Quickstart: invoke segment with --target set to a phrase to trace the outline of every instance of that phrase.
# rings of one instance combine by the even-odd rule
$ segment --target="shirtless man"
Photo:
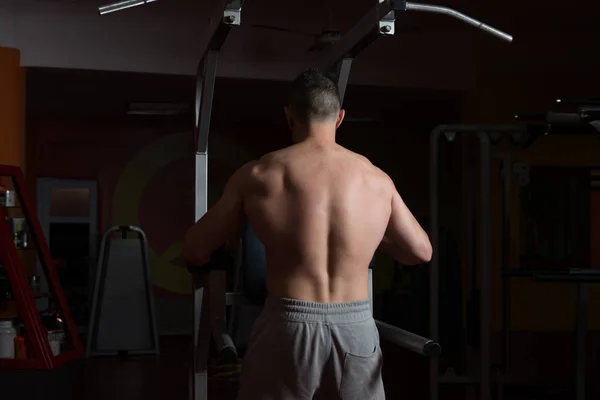
[[[406,265],[428,262],[433,254],[429,238],[404,203],[389,177],[365,158],[336,144],[336,131],[344,117],[336,84],[316,70],[307,70],[294,81],[285,111],[295,144],[244,166],[231,177],[221,198],[186,234],[183,255],[190,264],[201,265],[207,262],[212,251],[239,232],[247,219],[266,248],[268,298],[262,313],[254,326],[243,367],[239,400],[307,400],[312,399],[377,400],[385,398],[381,374],[382,360],[378,332],[370,309],[368,287],[368,265],[378,247]]]

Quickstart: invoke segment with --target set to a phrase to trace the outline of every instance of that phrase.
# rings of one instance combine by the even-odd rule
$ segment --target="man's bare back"
[[[335,144],[323,145],[313,142],[304,142],[267,155],[247,169],[248,178],[243,191],[244,212],[266,249],[267,261],[267,288],[270,295],[326,303],[337,303],[368,299],[368,266],[385,232],[391,213],[392,188],[386,175],[364,158]]]
[[[406,265],[428,262],[432,252],[428,238],[402,200],[390,178],[367,159],[332,142],[327,144],[316,140],[306,141],[269,154],[257,161],[245,165],[231,179],[225,192],[234,192],[240,201],[238,215],[223,229],[231,230],[230,236],[240,228],[246,218],[265,247],[267,259],[267,287],[269,295],[316,302],[335,303],[368,299],[368,265],[378,247]],[[219,236],[214,234],[204,238],[204,242]],[[206,254],[199,263],[207,259]]]

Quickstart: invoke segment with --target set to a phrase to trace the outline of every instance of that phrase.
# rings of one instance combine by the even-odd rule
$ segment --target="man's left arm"
[[[226,186],[223,194],[219,201],[186,232],[183,246],[182,257],[188,264],[199,266],[206,264],[209,260],[212,253],[234,235],[241,230],[245,220],[243,205],[243,185],[247,183],[249,167],[245,165],[231,177]]]

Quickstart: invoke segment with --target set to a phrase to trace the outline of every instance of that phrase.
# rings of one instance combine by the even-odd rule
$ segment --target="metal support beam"
[[[352,65],[353,59],[351,58],[344,58],[335,66],[334,70],[330,72],[330,75],[335,82],[337,83],[339,91],[341,105],[343,103],[347,86],[349,78],[350,70]]]
[[[207,181],[208,165],[207,161],[208,151],[208,141],[211,119],[213,97],[217,71],[219,52],[231,29],[241,24],[241,0],[228,0],[224,8],[221,12],[221,22],[213,34],[208,46],[208,51],[202,56],[197,73],[197,81],[195,107],[196,158],[195,177],[195,220],[199,219],[207,212]]]
[[[394,19],[393,4],[391,0],[379,0],[377,4],[364,15],[355,26],[348,31],[342,38],[339,43],[331,47],[330,51],[326,55],[322,67],[324,71],[330,71],[345,59],[354,58],[377,38],[381,35],[393,35],[393,23]],[[381,22],[385,19],[385,23]],[[392,25],[392,29],[388,28]]]
[[[226,0],[220,9],[218,18],[221,21],[212,36],[206,52],[202,56],[198,67],[195,106],[195,133],[196,145],[195,168],[195,221],[199,220],[206,212],[208,207],[208,140],[210,129],[213,97],[217,72],[219,52],[231,29],[241,24],[241,14],[242,0]],[[203,345],[198,340],[200,321],[202,317],[207,319],[206,306],[203,313],[203,300],[205,288],[194,286],[194,297],[193,315],[194,327],[194,364],[191,369],[190,378],[190,400],[207,400],[207,372],[205,366],[197,365],[198,359],[196,352],[198,345]]]

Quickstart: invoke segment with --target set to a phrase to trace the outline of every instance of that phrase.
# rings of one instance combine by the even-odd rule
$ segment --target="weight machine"
[[[248,304],[242,293],[226,293],[225,286],[226,279],[224,271],[203,268],[198,271],[193,271],[194,291],[194,360],[190,373],[190,395],[193,400],[205,400],[207,396],[207,373],[209,346],[212,338],[223,361],[228,362],[238,357],[233,342],[227,333],[225,319],[225,309],[227,305],[237,305]],[[393,36],[395,32],[395,22],[397,14],[410,11],[417,11],[444,14],[462,21],[508,42],[512,42],[512,36],[448,7],[421,4],[404,1],[376,0],[374,5],[338,43],[325,52],[322,64],[318,66],[325,71],[337,82],[342,101],[345,95],[350,71],[353,59],[365,48],[380,36]],[[207,210],[208,145],[213,97],[216,77],[219,52],[229,32],[241,24],[243,0],[221,0],[219,14],[213,20],[221,20],[212,36],[207,49],[201,59],[197,73],[195,112],[196,153],[195,162],[195,219],[200,219]],[[382,338],[423,355],[434,358],[440,353],[440,346],[433,340],[427,339],[382,322],[377,321],[377,325]]]
[[[600,134],[600,101],[585,101],[557,100],[558,104],[576,106],[576,112],[557,112],[549,111],[543,114],[517,114],[514,119],[528,123],[521,125],[442,125],[433,130],[430,137],[430,236],[434,252],[430,267],[430,335],[432,340],[437,340],[439,335],[439,286],[440,266],[439,251],[440,157],[440,142],[454,142],[458,135],[474,136],[479,142],[479,184],[478,205],[471,208],[478,209],[478,235],[480,274],[479,317],[479,365],[460,376],[449,369],[440,376],[439,359],[431,358],[430,363],[430,400],[439,400],[439,384],[456,384],[479,385],[479,399],[490,400],[492,382],[498,389],[498,399],[503,399],[502,386],[512,383],[509,369],[510,335],[510,279],[532,279],[538,282],[569,283],[577,285],[578,289],[576,334],[575,377],[576,400],[586,400],[586,343],[589,306],[589,284],[600,283],[600,272],[596,269],[532,270],[510,267],[510,187],[513,175],[518,175],[519,184],[524,185],[529,182],[529,167],[522,163],[512,163],[508,155],[502,156],[500,161],[502,223],[501,227],[502,321],[502,358],[503,371],[497,370],[492,377],[491,349],[492,257],[491,183],[492,173],[492,144],[498,141],[502,135],[508,135],[512,144],[525,148],[531,146],[538,138],[549,134],[596,135]],[[465,222],[466,254],[474,250],[474,228],[471,220],[467,217]],[[471,265],[466,261],[467,268]]]

